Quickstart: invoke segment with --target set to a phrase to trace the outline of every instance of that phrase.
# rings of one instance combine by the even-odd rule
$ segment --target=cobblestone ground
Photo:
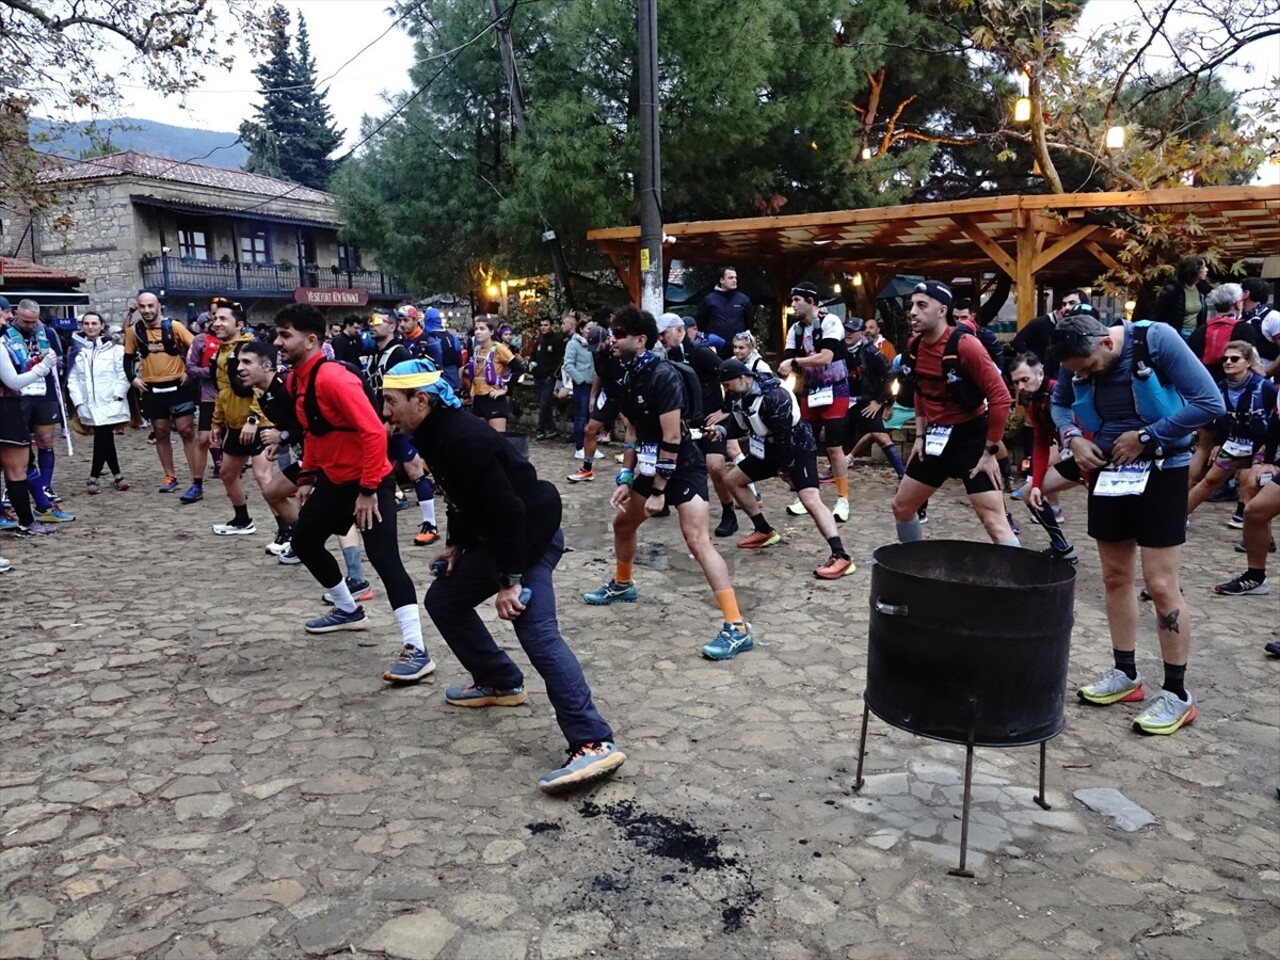
[[[146,958],[354,956],[411,958],[732,957],[1279,957],[1280,721],[1277,669],[1262,653],[1280,618],[1276,597],[1216,598],[1208,586],[1243,567],[1221,504],[1197,515],[1184,574],[1196,629],[1188,683],[1201,700],[1198,723],[1169,738],[1141,739],[1128,728],[1137,705],[1090,709],[1069,701],[1067,732],[1049,745],[1049,812],[1034,805],[1036,750],[978,750],[970,881],[954,878],[963,749],[918,739],[872,721],[866,788],[851,794],[865,672],[870,552],[892,538],[887,471],[868,464],[855,470],[854,518],[844,532],[861,569],[838,584],[817,583],[808,571],[826,556],[808,519],[786,520],[779,485],[766,485],[768,511],[790,536],[781,548],[746,556],[722,541],[761,646],[718,666],[696,656],[718,621],[708,589],[682,547],[674,520],[653,521],[641,531],[640,604],[593,610],[576,599],[608,575],[609,468],[593,486],[565,489],[570,546],[558,576],[562,624],[629,759],[614,781],[568,801],[539,796],[535,777],[558,763],[563,745],[536,675],[526,706],[470,713],[445,706],[441,691],[461,674],[443,643],[427,630],[440,674],[412,689],[387,689],[378,677],[398,645],[381,589],[371,607],[378,631],[308,638],[300,622],[323,608],[308,574],[265,557],[266,526],[253,538],[214,538],[208,527],[230,516],[220,486],[191,508],[158,493],[155,453],[130,431],[122,450],[134,490],[89,498],[78,490],[86,459],[59,459],[57,485],[81,519],[41,542],[3,543],[15,567],[0,580],[0,891],[0,956]],[[1082,549],[1070,681],[1073,687],[1110,665],[1096,555]],[[1132,833],[1073,798],[1082,788],[1115,788],[1156,818]],[[934,498],[928,536],[982,537],[956,490]],[[429,549],[412,546],[414,510],[400,514],[400,541],[417,585],[426,585]],[[543,474],[560,478],[571,466],[563,446],[537,445],[533,458]],[[1151,609],[1144,611],[1138,665],[1159,682]],[[1068,532],[1083,541],[1083,500],[1067,496]],[[250,508],[261,523],[268,515],[253,490]]]

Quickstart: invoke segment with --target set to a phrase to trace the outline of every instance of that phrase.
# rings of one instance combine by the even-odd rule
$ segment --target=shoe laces
[[[405,644],[397,661],[402,664],[411,664],[418,654],[417,648],[410,644]]]
[[[588,754],[602,754],[607,751],[602,742],[598,741],[590,741],[567,749],[567,753],[570,764]]]

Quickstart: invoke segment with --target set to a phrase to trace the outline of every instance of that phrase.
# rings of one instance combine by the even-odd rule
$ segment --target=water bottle
[[[443,557],[439,557],[431,563],[429,568],[433,577],[439,577],[447,573],[448,563],[447,559]]]

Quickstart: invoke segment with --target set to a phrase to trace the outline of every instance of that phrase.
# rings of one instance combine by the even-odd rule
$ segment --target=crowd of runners
[[[330,325],[315,307],[291,304],[255,332],[238,302],[215,297],[196,329],[166,316],[155,294],[140,293],[118,330],[86,311],[66,341],[42,321],[38,303],[0,301],[0,458],[6,491],[0,528],[17,537],[47,536],[76,519],[56,492],[72,481],[55,474],[57,427],[71,420],[93,443],[85,495],[129,490],[114,445],[127,426],[146,425],[159,460],[157,490],[187,505],[203,499],[209,462],[225,491],[231,518],[211,527],[210,536],[253,536],[265,509],[275,522],[265,549],[278,563],[305,565],[330,610],[303,625],[310,634],[367,629],[374,588],[363,563],[373,566],[399,628],[402,652],[382,675],[388,683],[415,683],[437,669],[424,643],[422,608],[469,677],[444,695],[459,707],[512,706],[525,700],[524,677],[475,612],[491,598],[543,679],[568,746],[568,760],[539,781],[551,793],[607,776],[625,761],[557,624],[553,573],[565,548],[561,501],[596,480],[601,447],[618,443],[612,489],[614,570],[606,583],[579,596],[590,606],[636,602],[642,589],[634,574],[638,527],[672,514],[721,611],[720,627],[699,650],[709,660],[729,660],[752,649],[756,640],[716,540],[743,550],[768,550],[783,538],[765,512],[766,481],[778,479],[790,490],[785,512],[813,519],[819,581],[839,581],[856,570],[840,529],[850,518],[849,466],[874,444],[900,479],[890,508],[901,542],[923,539],[930,497],[949,480],[959,481],[990,540],[1022,548],[1013,498],[1049,539],[1044,554],[1063,564],[1079,559],[1060,522],[1076,487],[1100,558],[1115,666],[1077,694],[1094,705],[1149,700],[1133,725],[1143,733],[1170,734],[1196,718],[1195,699],[1185,685],[1191,625],[1179,575],[1190,515],[1208,498],[1230,497],[1246,570],[1207,588],[1227,596],[1266,596],[1272,520],[1280,513],[1280,317],[1262,280],[1207,286],[1200,258],[1189,258],[1163,298],[1156,322],[1104,319],[1078,290],[1006,345],[987,330],[993,306],[959,298],[943,281],[921,281],[910,294],[909,333],[896,350],[872,320],[838,317],[811,282],[792,288],[786,342],[772,370],[749,329],[753,308],[728,267],[695,316],[653,315],[631,306],[541,320],[536,331],[516,331],[501,318],[477,317],[471,331],[448,331],[438,311],[409,305]],[[568,407],[575,467],[562,488],[538,476],[511,436],[513,386],[530,382],[539,440],[553,440]],[[1150,699],[1135,660],[1140,597],[1133,584],[1140,558],[1146,598],[1155,608],[1164,683]],[[414,545],[430,546],[424,601],[400,553],[396,514],[412,507],[416,499]],[[1015,406],[1025,410],[1026,481],[1015,487],[1005,428]],[[259,487],[262,504],[251,509],[245,474]],[[893,433],[905,428],[912,441],[900,450]],[[437,527],[437,496],[447,516]]]

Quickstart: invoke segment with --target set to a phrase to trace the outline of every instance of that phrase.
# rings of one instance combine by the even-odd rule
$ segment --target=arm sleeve
[[[43,380],[46,375],[43,371],[32,370],[20,373],[15,369],[7,349],[0,347],[0,380],[10,389],[19,390],[33,383]]]
[[[1153,367],[1163,382],[1173,384],[1186,403],[1175,415],[1164,418],[1149,426],[1150,432],[1162,446],[1175,443],[1199,427],[1206,426],[1225,413],[1225,407],[1220,393],[1208,371],[1176,329],[1154,324],[1148,329],[1148,343]]]
[[[1012,399],[1001,374],[977,336],[962,336],[958,352],[960,364],[967,374],[980,384],[988,405],[988,416],[987,443],[997,443],[1003,440],[1005,426],[1012,407]]]

